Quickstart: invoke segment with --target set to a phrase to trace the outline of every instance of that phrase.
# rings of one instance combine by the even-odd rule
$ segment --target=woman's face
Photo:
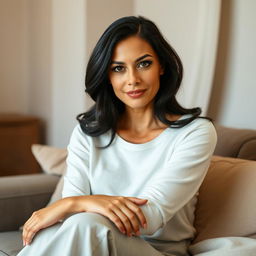
[[[112,60],[109,71],[109,78],[116,96],[125,104],[127,108],[138,109],[148,108],[152,106],[153,100],[159,89],[160,85],[160,76],[163,72],[156,53],[152,48],[149,43],[137,36],[132,36],[119,42],[116,46],[113,53]]]

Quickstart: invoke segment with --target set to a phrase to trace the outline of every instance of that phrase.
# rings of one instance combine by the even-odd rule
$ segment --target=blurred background
[[[256,55],[256,20],[255,16],[256,0],[158,0],[32,0],[0,0],[0,114],[17,113],[37,117],[43,124],[44,144],[60,147],[66,147],[73,129],[76,124],[75,116],[89,108],[93,102],[84,94],[84,79],[86,66],[90,53],[98,39],[108,25],[118,18],[129,15],[143,15],[156,23],[169,42],[177,51],[183,62],[185,71],[184,78],[178,97],[181,104],[186,107],[201,107],[204,115],[212,117],[217,123],[231,127],[255,129],[256,125],[255,111],[256,107],[255,65]]]

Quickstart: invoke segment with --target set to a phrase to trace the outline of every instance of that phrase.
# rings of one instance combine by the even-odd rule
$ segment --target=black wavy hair
[[[199,107],[188,109],[182,107],[176,100],[176,96],[182,80],[183,74],[183,68],[181,60],[175,51],[164,38],[158,28],[152,21],[140,16],[128,16],[119,19],[112,23],[106,30],[100,38],[95,47],[90,57],[86,70],[85,87],[85,91],[96,103],[86,112],[78,115],[77,118],[84,133],[92,137],[96,137],[110,130],[112,134],[109,144],[102,148],[106,148],[111,144],[115,137],[117,126],[120,116],[124,113],[125,109],[124,103],[117,98],[110,84],[108,74],[112,56],[114,49],[118,42],[130,36],[136,35],[148,42],[154,50],[158,56],[160,64],[164,70],[164,74],[160,78],[160,88],[154,99],[154,115],[162,122],[170,127],[177,128],[181,128],[197,118],[204,118],[213,121],[208,117],[200,117],[201,111]],[[174,121],[167,120],[167,114],[181,115],[188,114],[193,115],[186,119]]]

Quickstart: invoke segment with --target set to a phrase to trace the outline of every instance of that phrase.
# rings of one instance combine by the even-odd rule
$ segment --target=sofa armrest
[[[24,175],[12,176],[0,177],[0,232],[7,231],[18,230],[19,227],[24,224],[34,211],[46,206],[56,186],[60,176],[51,175],[47,174],[31,174],[29,175]]]

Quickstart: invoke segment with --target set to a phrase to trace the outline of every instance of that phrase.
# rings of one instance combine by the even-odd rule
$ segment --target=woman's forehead
[[[112,59],[114,61],[122,61],[120,62],[127,60],[135,60],[139,57],[143,56],[147,54],[153,56],[151,57],[156,57],[156,53],[155,52],[149,43],[145,40],[137,36],[131,36],[119,42],[115,47],[113,52]]]

